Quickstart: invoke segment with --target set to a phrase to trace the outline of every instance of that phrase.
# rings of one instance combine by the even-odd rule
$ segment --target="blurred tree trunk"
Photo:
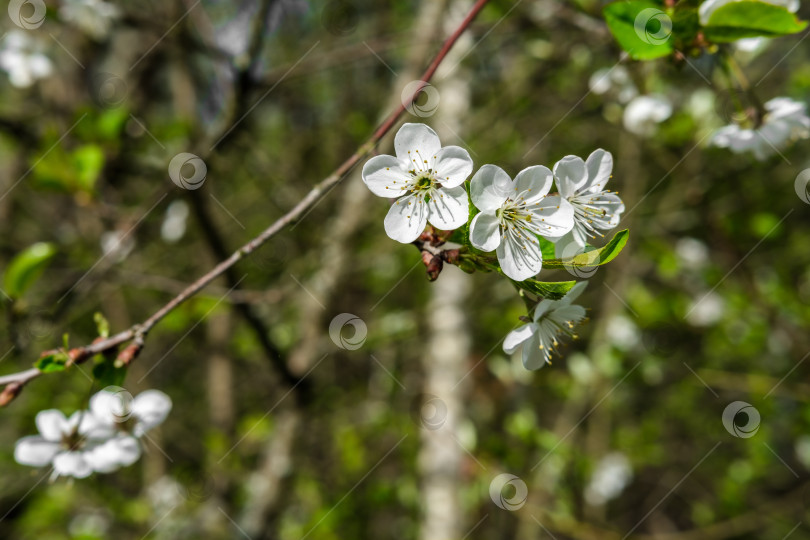
[[[427,307],[427,317],[429,332],[423,366],[425,371],[424,393],[429,396],[436,396],[446,408],[446,417],[439,428],[435,424],[421,430],[421,446],[418,458],[423,507],[419,538],[423,540],[446,540],[462,538],[464,534],[464,520],[459,499],[463,483],[461,478],[465,449],[461,446],[463,437],[461,430],[464,419],[464,403],[467,396],[467,385],[462,382],[467,374],[471,342],[465,306],[469,293],[469,277],[455,267],[447,266],[431,289],[431,298]],[[461,130],[460,121],[469,111],[469,83],[457,63],[468,53],[472,43],[471,37],[467,35],[460,39],[437,74],[436,87],[440,96],[440,104],[431,123],[438,133],[444,145],[465,143],[458,140],[457,133]],[[471,4],[466,0],[459,0],[449,4],[445,31],[449,31],[459,14],[463,15]],[[431,15],[439,19],[439,11]]]

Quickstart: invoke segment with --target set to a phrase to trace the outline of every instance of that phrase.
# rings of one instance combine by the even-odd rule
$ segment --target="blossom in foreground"
[[[132,398],[124,390],[114,391],[104,389],[93,396],[88,407],[96,420],[93,433],[110,440],[94,454],[96,471],[105,472],[124,466],[129,466],[139,459],[142,450],[138,439],[151,429],[162,423],[168,415],[172,406],[171,399],[164,393],[157,390],[147,390]]]
[[[664,121],[670,117],[673,111],[671,102],[665,96],[657,94],[637,96],[630,101],[623,112],[623,124],[625,128],[632,133],[639,136],[646,137],[652,136],[658,128],[658,124]]]
[[[40,44],[23,31],[11,30],[5,37],[0,45],[0,69],[6,72],[12,85],[18,88],[28,88],[38,80],[49,76],[53,71],[53,65],[51,61],[41,50]]]
[[[110,430],[115,430],[130,433],[136,437],[141,437],[148,431],[161,424],[166,418],[172,407],[172,402],[168,395],[158,390],[147,390],[132,398],[123,390],[116,391],[104,389],[93,396],[90,400],[89,408],[97,420],[97,426],[102,426]]]
[[[611,176],[613,165],[612,154],[602,149],[597,149],[584,161],[576,156],[566,156],[554,165],[554,175],[559,192],[564,199],[563,205],[568,204],[573,207],[574,219],[574,226],[567,234],[548,238],[556,244],[555,251],[558,257],[569,256],[584,250],[589,238],[603,236],[601,231],[606,231],[616,227],[625,208],[624,204],[617,194],[603,189]],[[577,246],[572,250],[568,247],[573,245]]]
[[[732,124],[719,129],[712,137],[710,144],[728,149],[735,153],[751,152],[757,160],[765,160],[793,140],[810,136],[810,123],[805,104],[786,97],[773,98],[764,104],[765,113],[759,126],[754,128]]]
[[[394,144],[396,156],[382,155],[371,158],[363,167],[362,176],[364,182],[376,196],[396,199],[383,222],[388,237],[403,243],[410,243],[417,239],[428,223],[441,230],[453,230],[466,223],[469,215],[469,200],[463,184],[472,171],[473,163],[467,151],[457,146],[442,147],[438,135],[426,125],[405,123],[396,134]]]
[[[513,181],[506,172],[494,165],[484,165],[473,177],[470,184],[470,192],[473,204],[481,211],[473,219],[470,226],[470,241],[473,246],[483,251],[497,250],[497,258],[504,273],[513,280],[522,281],[537,274],[542,268],[542,253],[537,236],[563,236],[574,227],[574,208],[568,204],[562,205],[560,196],[547,196],[554,180],[552,172],[544,166],[532,166],[521,171]]]
[[[699,19],[701,25],[707,25],[712,15],[716,10],[725,5],[734,2],[741,1],[743,0],[706,0],[699,6]],[[789,12],[797,12],[800,5],[800,0],[760,0],[762,2],[786,8]]]
[[[587,285],[587,282],[579,282],[561,300],[543,299],[535,309],[532,322],[521,326],[509,333],[503,342],[503,351],[510,355],[522,346],[522,361],[525,368],[531,370],[541,369],[546,363],[550,363],[551,354],[558,345],[558,336],[567,335],[576,338],[573,329],[585,318],[586,312],[582,306],[572,304],[580,295]]]
[[[109,439],[104,436],[97,438],[90,435],[96,426],[95,418],[87,411],[77,411],[67,419],[60,410],[50,409],[38,413],[35,421],[40,435],[25,437],[17,441],[14,453],[15,460],[21,464],[37,467],[53,464],[53,477],[62,476],[69,476],[77,478],[85,478],[95,470],[93,464],[95,450]]]

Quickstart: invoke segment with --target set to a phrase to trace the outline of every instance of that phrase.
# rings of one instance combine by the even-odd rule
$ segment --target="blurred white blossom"
[[[715,132],[711,140],[712,145],[729,149],[735,153],[751,152],[757,160],[764,160],[788,145],[791,141],[810,136],[810,123],[805,104],[786,97],[779,97],[770,100],[764,104],[765,113],[759,126],[755,127],[743,127],[736,123],[724,127]]]
[[[628,318],[622,315],[611,316],[607,323],[607,332],[609,340],[613,345],[622,350],[630,350],[640,342],[640,333],[638,328],[634,322]]]
[[[39,79],[45,78],[53,73],[53,65],[50,59],[44,53],[44,46],[38,41],[22,30],[11,30],[0,43],[0,69],[6,72],[12,85],[19,88],[26,88],[31,86]]]
[[[117,230],[103,233],[100,240],[100,243],[104,256],[113,256],[116,261],[120,262],[126,259],[128,255],[132,252],[135,246],[135,241],[133,236]]]
[[[119,9],[113,4],[99,0],[63,0],[59,10],[60,17],[67,22],[72,24],[91,37],[98,40],[104,39],[109,33],[115,21],[120,15]]]
[[[617,65],[611,68],[602,68],[594,72],[589,79],[589,88],[594,94],[601,95],[609,94],[614,97],[620,103],[626,103],[638,95],[638,91],[630,76],[629,71],[623,66]]]
[[[627,457],[619,452],[614,452],[604,456],[598,463],[588,485],[585,490],[585,500],[591,505],[600,505],[618,497],[630,482],[633,476],[631,465]]]
[[[697,298],[689,307],[686,318],[689,323],[695,326],[709,326],[718,322],[723,316],[725,312],[725,304],[721,296],[713,292],[711,292],[703,296]]]
[[[97,437],[92,434],[96,426],[96,420],[88,411],[77,411],[68,418],[59,410],[51,409],[38,412],[35,421],[40,435],[22,437],[15,445],[14,458],[20,464],[39,467],[51,464],[53,468],[52,479],[61,476],[69,476],[77,478],[85,478],[95,470],[93,464],[95,450],[110,439],[106,436]]]
[[[141,457],[141,447],[138,438],[163,421],[171,408],[171,399],[165,394],[156,390],[145,390],[134,399],[122,388],[116,393],[105,389],[91,397],[89,410],[76,411],[68,419],[61,411],[54,409],[44,410],[37,414],[35,421],[40,434],[24,437],[16,442],[14,458],[20,464],[41,467],[52,463],[53,469],[52,477],[65,476],[84,478],[95,472],[111,472],[123,466],[129,466]]]
[[[702,242],[694,238],[687,237],[683,237],[676,242],[675,251],[677,257],[681,265],[690,269],[697,269],[703,267],[707,263],[709,255],[708,247]]]
[[[672,105],[668,98],[659,94],[652,94],[650,95],[643,95],[636,97],[626,106],[623,116],[623,122],[625,129],[637,135],[646,137],[654,134],[657,130],[657,125],[670,117],[673,111]]]
[[[184,200],[174,200],[167,208],[165,216],[161,226],[161,236],[163,240],[169,243],[174,243],[180,240],[185,234],[187,227],[187,221],[189,214],[189,206]]]

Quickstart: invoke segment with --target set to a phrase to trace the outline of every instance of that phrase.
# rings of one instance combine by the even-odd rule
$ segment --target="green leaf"
[[[109,323],[102,313],[96,312],[94,315],[94,321],[96,325],[99,336],[103,338],[109,338]]]
[[[649,60],[667,56],[673,52],[673,45],[672,32],[673,25],[671,17],[656,4],[650,1],[636,0],[622,2],[614,2],[605,6],[603,11],[608,27],[623,49],[629,53],[632,58],[640,60]]]
[[[56,372],[65,370],[67,361],[70,360],[66,352],[58,352],[41,357],[33,364],[40,372],[47,373]]]
[[[72,156],[72,160],[75,171],[75,181],[78,188],[82,191],[90,193],[94,190],[95,185],[103,169],[105,161],[105,156],[103,150],[97,145],[90,144],[82,146],[75,150]]]
[[[121,386],[125,379],[127,371],[126,367],[116,368],[113,361],[106,359],[94,365],[92,372],[94,379],[98,382],[100,387],[115,386]]]
[[[805,29],[807,23],[798,19],[795,15],[783,7],[754,0],[741,0],[726,4],[713,12],[704,28],[704,33],[707,39],[714,42],[729,42],[744,38],[757,37],[775,37],[800,32]]]
[[[517,287],[537,296],[557,300],[565,296],[576,283],[576,281],[554,282],[543,282],[533,279],[528,279],[521,282],[513,281]]]
[[[36,243],[24,250],[13,258],[7,268],[4,277],[4,288],[7,295],[13,298],[19,298],[40,276],[50,261],[56,253],[56,249],[51,243]]]
[[[585,252],[568,259],[551,259],[543,261],[543,268],[564,268],[579,267],[590,268],[603,265],[613,260],[622,250],[626,244],[629,237],[629,231],[625,229],[616,233],[614,236],[604,247]]]

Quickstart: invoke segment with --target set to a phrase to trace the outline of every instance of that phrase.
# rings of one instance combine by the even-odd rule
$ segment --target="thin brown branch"
[[[142,343],[149,331],[165,317],[184,302],[195,295],[245,257],[253,252],[288,225],[300,218],[335,186],[364,158],[370,153],[382,138],[392,129],[406,109],[407,105],[417,99],[453,46],[489,0],[477,0],[465,18],[447,39],[422,76],[410,99],[400,104],[381,124],[363,145],[332,173],[316,185],[289,211],[259,234],[190,285],[143,322],[113,336],[82,347],[69,350],[70,364],[79,364],[100,353],[116,350],[123,344],[134,341],[138,353],[142,347]],[[35,368],[0,377],[0,385],[6,386],[0,394],[0,406],[4,406],[18,395],[24,385],[43,374]],[[43,355],[50,354],[58,351],[45,351]]]

